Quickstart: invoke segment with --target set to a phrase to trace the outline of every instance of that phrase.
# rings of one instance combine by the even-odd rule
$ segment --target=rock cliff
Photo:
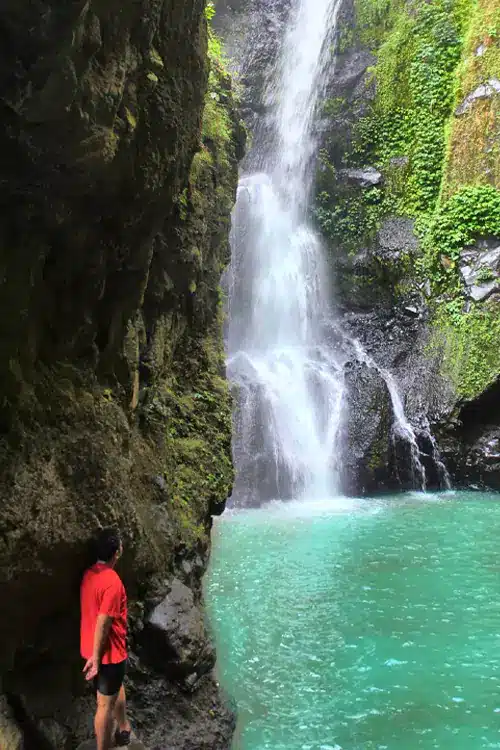
[[[324,237],[334,271],[334,295],[345,330],[356,336],[378,364],[390,369],[399,384],[408,415],[414,425],[424,462],[438,449],[430,436],[434,431],[456,484],[500,488],[497,414],[483,405],[493,402],[500,372],[499,284],[498,249],[500,235],[499,128],[499,100],[498,71],[500,8],[493,0],[440,0],[409,3],[343,0],[338,30],[336,66],[331,73],[327,95],[318,116],[322,145],[318,160],[315,220]],[[386,433],[384,451],[374,444],[381,461],[362,459],[349,473],[347,485],[361,493],[391,479],[385,457],[392,437]],[[378,424],[382,414],[375,403],[347,440],[347,457],[367,441],[365,422]],[[443,486],[437,461],[429,461],[429,487]],[[351,390],[350,414],[358,410],[356,389]]]
[[[228,258],[229,218],[245,139],[217,39],[208,31],[203,0],[78,1],[19,3],[5,0],[0,21],[0,109],[1,291],[0,426],[0,746],[28,750],[68,750],[90,735],[92,697],[83,684],[78,648],[78,582],[87,560],[88,540],[97,526],[112,523],[123,529],[126,550],[120,570],[130,595],[132,657],[129,690],[133,723],[146,744],[159,748],[222,748],[228,745],[233,723],[212,675],[214,656],[201,619],[201,580],[209,555],[211,515],[221,512],[232,483],[230,399],[224,376],[219,279]],[[167,606],[178,629],[161,629],[156,612]],[[156,640],[147,636],[156,622]]]
[[[430,489],[447,485],[440,458],[445,457],[455,485],[500,487],[499,422],[495,402],[500,374],[499,279],[500,204],[499,161],[499,83],[500,11],[497,0],[411,0],[341,0],[336,31],[335,58],[315,121],[318,144],[315,199],[311,217],[322,235],[332,271],[332,294],[337,320],[345,335],[356,338],[374,362],[392,372],[417,438]],[[412,481],[393,431],[394,413],[378,369],[357,363],[351,347],[346,367],[347,398],[345,411],[344,454],[340,460],[344,490],[355,494],[412,487]],[[245,116],[250,126],[258,128],[260,144],[267,117],[266,89],[283,35],[283,24],[291,8],[290,0],[221,0],[220,28],[236,58],[234,63],[244,87]],[[259,162],[245,164],[246,169],[259,170]]]

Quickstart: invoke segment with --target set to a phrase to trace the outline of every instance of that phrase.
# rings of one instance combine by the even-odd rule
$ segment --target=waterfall
[[[227,331],[228,375],[234,386],[236,402],[235,417],[234,458],[237,472],[234,495],[237,503],[296,497],[324,497],[336,492],[336,451],[342,407],[343,383],[341,363],[325,344],[322,326],[330,314],[328,280],[319,239],[307,221],[315,146],[312,125],[340,5],[340,0],[297,0],[293,5],[280,59],[266,96],[272,107],[272,149],[267,142],[255,142],[253,148],[260,173],[242,175],[233,217],[232,238],[232,261],[227,276],[229,322]]]

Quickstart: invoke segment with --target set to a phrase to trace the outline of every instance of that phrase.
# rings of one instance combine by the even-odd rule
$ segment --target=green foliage
[[[445,178],[442,187],[442,192],[446,199],[462,186],[469,184],[489,184],[500,185],[500,112],[497,96],[476,101],[466,113],[454,119],[449,128]],[[461,63],[458,69],[455,104],[460,105],[465,97],[486,81],[497,76],[500,69],[500,5],[497,0],[483,0],[473,3],[473,12],[469,14],[469,28]],[[482,54],[476,54],[480,48]]]
[[[484,306],[474,305],[468,313],[458,310],[451,316],[449,307],[438,310],[434,323],[434,331],[433,346],[439,345],[443,353],[443,369],[454,383],[459,395],[466,399],[473,399],[497,378],[500,371],[500,307],[493,302]]]
[[[421,213],[432,213],[439,195],[446,143],[445,126],[452,109],[454,98],[454,74],[460,59],[463,41],[461,25],[454,16],[454,0],[436,0],[432,3],[419,1],[410,15],[403,5],[394,19],[393,26],[378,54],[378,61],[375,71],[377,82],[377,99],[370,119],[375,122],[375,158],[385,168],[393,157],[407,156],[409,160],[407,181],[395,207],[398,213],[416,216]]]
[[[455,384],[458,393],[465,398],[472,398],[482,391],[500,372],[500,308],[493,302],[483,304],[465,303],[458,267],[458,262],[463,248],[473,243],[478,237],[492,235],[500,237],[500,191],[490,186],[477,186],[462,189],[441,206],[432,220],[424,240],[424,256],[421,269],[431,282],[434,293],[441,301],[436,310],[434,322],[434,342],[441,341],[444,354],[444,368]],[[491,279],[492,273],[486,270],[484,281]]]
[[[384,35],[391,18],[391,12],[393,3],[389,0],[355,0],[354,7],[355,7],[357,35],[361,44],[369,47],[373,47],[379,44]]]
[[[356,195],[350,194],[346,195],[338,194],[333,204],[329,192],[324,191],[317,196],[316,204],[313,210],[313,216],[325,237],[333,241],[340,241],[348,251],[354,251],[364,239],[374,234],[378,228],[380,215],[381,191],[377,188],[360,189]]]
[[[477,276],[477,283],[484,284],[494,280],[497,278],[495,274],[490,267],[484,266],[479,269]]]
[[[356,28],[344,41],[371,48],[377,56],[376,64],[367,74],[375,79],[376,98],[365,107],[365,115],[353,124],[353,137],[344,141],[347,151],[343,159],[339,151],[340,137],[331,135],[329,153],[321,158],[315,216],[324,235],[336,246],[350,252],[374,240],[379,221],[390,214],[413,217],[422,246],[422,256],[415,267],[409,258],[395,292],[416,281],[431,281],[435,341],[439,341],[445,353],[445,365],[460,394],[469,398],[481,391],[500,370],[500,329],[498,304],[492,301],[478,304],[466,300],[458,266],[461,250],[483,236],[500,236],[500,158],[497,99],[476,102],[470,112],[458,119],[453,116],[454,108],[479,84],[498,74],[500,55],[500,9],[497,0],[373,0],[355,0]],[[336,170],[341,166],[364,167],[369,164],[378,167],[384,175],[383,191],[346,186]],[[326,101],[322,112],[334,120],[342,113],[341,101]],[[489,281],[493,275],[486,269],[480,280]],[[481,43],[482,55],[474,54]]]
[[[431,281],[436,292],[452,292],[460,290],[460,284],[457,266],[461,251],[464,247],[473,243],[478,237],[491,235],[500,237],[500,191],[491,186],[476,186],[463,188],[442,205],[433,218],[423,242],[425,253],[422,266],[424,272]]]
[[[454,103],[455,71],[460,60],[463,43],[463,7],[473,0],[436,0],[432,3],[417,0],[410,6],[401,0],[355,0],[356,28],[362,43],[378,46],[376,66],[367,73],[375,79],[377,95],[364,116],[354,123],[353,140],[347,144],[349,151],[343,159],[351,167],[362,167],[371,164],[381,169],[385,177],[384,191],[354,188],[348,193],[337,188],[334,180],[319,179],[319,194],[315,214],[318,224],[327,237],[351,249],[354,243],[372,238],[382,217],[391,213],[419,218],[432,216],[439,198],[446,145],[446,124]],[[323,112],[334,119],[342,108],[342,99],[325,101]],[[394,166],[393,162],[403,157],[407,162],[404,168]]]
[[[216,12],[214,1],[213,3],[212,0],[209,0],[206,5],[205,10],[205,18],[209,21],[213,18]]]
[[[221,41],[214,32],[209,22],[208,29],[208,56],[210,67],[208,86],[205,102],[202,127],[202,142],[204,146],[213,151],[216,159],[228,164],[227,151],[233,137],[233,129],[231,117],[228,108],[228,102],[232,94],[231,89],[231,80],[227,68],[227,61],[224,54]],[[215,13],[214,3],[207,3],[205,14],[209,21]]]

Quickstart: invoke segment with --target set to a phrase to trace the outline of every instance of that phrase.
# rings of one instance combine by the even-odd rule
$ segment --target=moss
[[[415,218],[424,254],[415,267],[408,258],[394,292],[402,295],[416,283],[431,282],[433,342],[447,340],[444,368],[461,396],[471,398],[481,392],[498,373],[498,328],[495,304],[467,306],[457,262],[463,249],[482,236],[500,236],[500,138],[499,119],[500,95],[478,100],[462,115],[454,115],[456,109],[476,87],[497,76],[500,69],[500,6],[496,0],[413,0],[412,4],[398,0],[354,0],[355,26],[350,43],[367,47],[376,55],[376,65],[366,74],[376,82],[374,101],[364,101],[364,116],[354,122],[351,142],[347,142],[347,152],[340,158],[333,136],[327,158],[322,157],[315,214],[318,224],[336,251],[353,252],[361,245],[373,248],[379,221],[392,214]],[[364,167],[368,164],[378,167],[385,177],[382,191],[347,189],[338,178],[338,166]],[[324,109],[333,120],[339,115],[339,106],[327,102]]]
[[[423,273],[431,280],[435,293],[446,293],[453,296],[461,294],[461,287],[458,271],[458,262],[462,249],[482,236],[500,236],[500,191],[490,186],[475,186],[463,188],[446,201],[440,204],[425,233],[424,244],[425,254],[422,263]]]
[[[161,68],[164,68],[164,64],[162,59],[157,50],[153,47],[152,47],[149,54],[150,61],[155,65]]]
[[[443,184],[443,194],[446,199],[463,185],[483,184],[500,185],[500,157],[499,136],[500,98],[497,94],[489,98],[476,101],[467,112],[455,118],[449,129],[446,162],[446,172]],[[471,18],[462,61],[458,71],[455,100],[456,105],[461,104],[467,96],[479,86],[492,78],[498,77],[500,69],[500,7],[495,0],[477,0]]]
[[[346,101],[344,97],[333,97],[325,100],[322,104],[322,116],[328,118],[332,118],[337,116],[345,109],[346,105]]]
[[[466,305],[458,265],[462,248],[472,244],[478,237],[491,236],[500,236],[500,191],[489,185],[463,188],[440,205],[427,230],[424,241],[425,254],[422,263],[422,273],[431,280],[434,296],[441,301],[435,308],[433,341],[444,341],[444,370],[452,379],[459,395],[466,398],[472,398],[480,393],[497,377],[500,370],[500,329],[497,305],[493,302],[486,305],[473,305],[470,310]]]
[[[207,514],[220,512],[231,490],[233,475],[231,452],[232,409],[228,385],[221,375],[224,370],[224,354],[222,340],[222,312],[219,288],[220,275],[229,259],[228,239],[230,214],[235,198],[238,159],[243,135],[234,94],[219,41],[210,28],[208,49],[210,69],[202,119],[201,141],[191,163],[188,185],[178,195],[176,203],[180,224],[175,235],[182,261],[181,273],[185,296],[178,304],[186,307],[189,324],[173,342],[170,330],[163,337],[158,330],[154,359],[172,362],[166,380],[153,383],[143,395],[141,419],[165,444],[166,462],[162,473],[165,501],[171,509],[179,544],[191,547],[206,538]]]
[[[209,150],[215,152],[215,157],[220,161],[224,161],[226,152],[234,136],[234,127],[231,115],[231,106],[234,96],[231,79],[228,72],[226,59],[220,41],[209,24],[208,54],[210,66],[209,78],[202,123],[202,143]]]
[[[374,48],[378,46],[384,38],[386,30],[391,21],[391,14],[393,3],[389,0],[355,0],[354,4],[355,14],[355,35],[359,43],[370,48]]]
[[[128,123],[132,131],[136,129],[137,125],[137,119],[133,113],[127,108],[125,108],[125,115]]]
[[[216,510],[230,494],[233,478],[233,471],[230,448],[232,411],[228,383],[219,376],[225,358],[219,335],[211,334],[186,351],[183,371],[175,374],[161,398],[162,412],[166,430],[166,452],[168,456],[168,465],[165,474],[170,502],[182,511],[182,521],[194,534],[206,516],[206,509]],[[214,333],[220,329],[220,316],[214,323]]]
[[[476,305],[466,314],[450,315],[450,310],[445,308],[437,312],[435,320],[431,345],[434,348],[439,347],[443,357],[443,371],[452,381],[460,398],[473,399],[497,378],[500,371],[500,305],[493,301],[483,306]]]

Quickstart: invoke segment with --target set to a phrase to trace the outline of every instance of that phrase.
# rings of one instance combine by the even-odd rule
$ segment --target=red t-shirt
[[[119,576],[109,565],[102,563],[97,563],[86,571],[82,579],[80,596],[81,604],[81,654],[84,659],[90,658],[93,652],[95,628],[98,614],[106,614],[113,618],[109,634],[108,644],[102,658],[102,664],[115,664],[124,661],[127,657],[126,643],[127,623],[127,600],[124,586]]]

